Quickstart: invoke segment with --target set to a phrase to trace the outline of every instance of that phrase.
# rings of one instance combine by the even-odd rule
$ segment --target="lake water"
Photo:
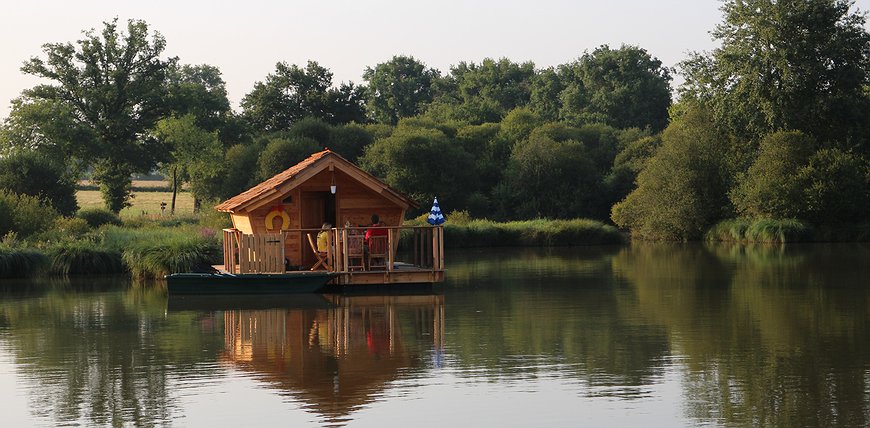
[[[116,278],[68,281],[48,280],[26,286],[7,280],[0,281],[0,398],[3,426],[278,426],[420,427],[645,426],[870,426],[870,245],[796,245],[787,247],[636,244],[626,247],[482,250],[449,251],[447,282],[433,289],[401,294],[369,293],[270,299],[170,299],[154,286],[132,285]]]

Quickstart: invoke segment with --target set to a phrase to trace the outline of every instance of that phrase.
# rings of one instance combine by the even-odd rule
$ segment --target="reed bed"
[[[50,270],[53,274],[62,275],[81,275],[122,273],[126,271],[119,251],[107,249],[91,241],[85,240],[61,243],[49,249],[48,254],[51,261]]]
[[[705,236],[706,241],[723,242],[770,243],[806,242],[815,240],[813,229],[806,224],[796,219],[729,219],[718,223],[709,229]]]
[[[448,215],[444,231],[445,248],[497,247],[506,246],[575,246],[621,244],[625,242],[625,237],[614,227],[598,221],[585,219],[561,220],[536,219],[523,221],[497,222],[485,219],[472,220],[462,213]],[[415,219],[412,223],[422,223],[421,219]]]
[[[4,246],[0,246],[0,278],[19,278],[33,276],[41,271],[48,264],[48,259],[42,252],[32,249],[27,249],[9,248]]]

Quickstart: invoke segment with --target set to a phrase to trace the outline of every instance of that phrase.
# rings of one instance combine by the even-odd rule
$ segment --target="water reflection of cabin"
[[[321,268],[340,274],[335,281],[342,284],[432,283],[442,281],[444,272],[443,231],[441,227],[402,227],[406,210],[416,206],[413,201],[335,153],[326,150],[314,154],[292,167],[217,206],[218,211],[230,213],[234,228],[224,230],[224,270],[233,273],[282,273],[286,270]],[[364,248],[363,236],[373,214],[377,214],[386,226],[384,236],[371,243],[371,252]],[[318,265],[318,258],[309,241],[315,241],[324,221],[335,226],[328,231],[329,249],[324,261]],[[403,234],[404,248],[399,247],[400,238]],[[406,260],[398,260],[400,253]]]
[[[225,351],[222,360],[243,371],[255,374],[260,379],[305,403],[305,407],[323,416],[330,425],[349,421],[353,411],[377,399],[397,379],[417,367],[438,366],[443,352],[444,300],[443,295],[415,295],[411,296],[330,296],[333,307],[322,309],[233,310],[224,312]]]

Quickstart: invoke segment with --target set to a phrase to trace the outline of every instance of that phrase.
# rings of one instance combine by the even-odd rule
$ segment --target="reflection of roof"
[[[265,198],[275,197],[277,194],[286,192],[297,184],[292,182],[308,171],[318,172],[325,167],[325,163],[320,161],[324,159],[333,159],[337,167],[358,181],[377,190],[380,194],[400,204],[414,207],[418,206],[405,195],[389,186],[373,176],[364,171],[334,152],[327,150],[315,153],[299,163],[281,172],[261,183],[223,202],[215,207],[220,212],[234,212],[239,209],[243,209],[252,202]]]

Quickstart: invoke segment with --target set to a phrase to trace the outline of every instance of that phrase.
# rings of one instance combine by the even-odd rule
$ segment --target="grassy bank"
[[[82,219],[58,219],[58,225],[76,224],[69,231],[60,226],[27,240],[10,239],[8,243],[0,244],[0,278],[28,277],[39,275],[84,275],[129,273],[138,278],[158,278],[169,273],[189,271],[202,266],[220,262],[221,243],[219,235],[214,231],[226,226],[224,216],[219,217],[212,214],[151,219],[143,217],[122,221],[116,217],[112,222],[110,218],[111,213],[86,210]],[[96,218],[101,219],[96,223],[89,223]]]
[[[766,243],[826,242],[863,242],[870,241],[870,223],[866,223],[854,225],[842,225],[835,227],[813,227],[799,220],[789,219],[776,220],[772,219],[729,219],[720,222],[709,229],[705,236],[705,240],[713,242]]]
[[[540,219],[521,221],[499,222],[483,219],[472,220],[462,212],[448,214],[444,232],[445,248],[497,247],[512,246],[574,246],[620,244],[625,242],[623,235],[614,227],[597,221],[585,219],[563,220],[554,220]],[[408,222],[409,225],[425,225],[425,215]]]

